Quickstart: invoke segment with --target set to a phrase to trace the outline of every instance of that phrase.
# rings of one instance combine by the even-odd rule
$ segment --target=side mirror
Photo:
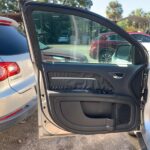
[[[125,44],[127,45],[119,45],[117,49],[112,58],[112,63],[116,62],[115,63],[117,62],[115,61],[122,63],[128,64],[132,63],[132,46],[130,45]]]
[[[107,39],[107,37],[106,36],[102,36],[101,38],[100,36],[100,40],[106,41]]]

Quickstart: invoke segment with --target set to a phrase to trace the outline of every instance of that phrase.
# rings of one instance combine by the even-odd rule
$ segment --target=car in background
[[[36,91],[35,86],[36,82],[32,64],[28,50],[28,47],[26,39],[22,32],[20,32],[18,23],[15,21],[11,19],[4,17],[0,17],[0,72],[0,125],[0,131],[1,131],[21,121],[32,114],[36,109],[37,102],[36,98]]]
[[[58,39],[58,43],[69,43],[69,35],[65,33],[64,33],[60,35]]]
[[[150,35],[148,34],[146,34],[142,32],[129,32],[130,35],[138,41],[144,43],[150,43]]]
[[[140,32],[130,32],[129,34],[138,41],[146,48],[149,53],[150,53],[150,35],[148,34],[147,34]]]
[[[96,39],[92,41],[89,54],[91,58],[95,59],[99,59],[99,61],[108,62],[112,61],[111,60],[111,58],[114,53],[117,46],[123,45],[129,43],[123,39],[125,38],[123,38],[117,34],[113,32],[107,32],[99,35]],[[135,39],[143,44],[146,48],[150,50],[150,35],[140,32],[129,32],[130,35]],[[101,56],[100,57],[100,58],[97,57]]]
[[[42,60],[45,62],[55,63],[58,62],[64,62],[69,63],[67,62],[78,63],[88,63],[88,58],[84,55],[83,54],[78,52],[79,53],[74,53],[73,51],[69,50],[67,50],[55,48],[46,47],[42,49],[42,47],[43,43],[40,42],[39,44],[42,51]]]
[[[142,42],[142,44],[147,50],[150,55],[150,41],[149,43],[145,42]]]
[[[102,33],[95,39],[97,40],[93,40],[91,44],[90,52],[89,54],[91,58],[95,59],[99,59],[99,61],[108,62],[112,61],[111,60],[111,57],[113,54],[115,50],[118,45],[127,43],[127,41],[126,41],[119,35],[113,32],[105,32],[107,33]],[[100,57],[100,58],[97,57],[101,56]]]

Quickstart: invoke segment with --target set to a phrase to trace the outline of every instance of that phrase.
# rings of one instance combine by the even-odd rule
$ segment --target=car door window
[[[139,34],[131,34],[132,37],[138,41],[141,41],[142,43],[142,36]]]
[[[150,42],[150,36],[143,35],[141,34],[132,34],[130,35],[138,41],[141,42]]]
[[[116,41],[125,41],[124,38],[123,38],[117,34],[114,34],[109,36],[109,40]]]
[[[43,61],[49,63],[77,63],[100,64],[133,64],[133,58],[131,55],[132,53],[125,53],[129,56],[123,57],[127,60],[122,59],[118,59],[115,54],[119,48],[123,45],[132,45],[122,37],[116,33],[110,36],[112,30],[100,24],[85,18],[83,18],[76,16],[50,12],[35,11],[32,15],[35,24],[36,32],[39,43],[41,42],[45,44],[48,48],[44,50],[41,48],[42,57]],[[134,51],[134,47],[131,46],[130,51]],[[111,40],[107,40],[108,36]],[[123,50],[126,51],[126,49]]]
[[[143,42],[147,42],[150,43],[150,36],[144,36],[143,38]]]

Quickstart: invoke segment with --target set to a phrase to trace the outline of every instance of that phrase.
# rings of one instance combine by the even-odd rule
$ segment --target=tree
[[[75,7],[80,7],[90,9],[93,4],[91,0],[59,0],[62,1],[64,5],[67,5]]]
[[[118,22],[117,21],[117,25],[124,29],[125,30],[128,28],[129,24],[127,19],[123,20],[122,20]]]
[[[131,20],[125,19],[124,19],[118,22],[117,23],[118,27],[119,26],[128,32],[136,32],[139,30],[133,26],[132,25],[130,21]]]
[[[117,1],[111,1],[107,7],[106,10],[106,14],[109,19],[115,22],[120,21],[118,20],[122,18],[123,9],[121,4]]]
[[[56,3],[60,4],[67,5],[74,7],[81,7],[86,9],[90,9],[92,5],[93,5],[92,0],[36,0],[38,1],[45,2]]]
[[[92,0],[36,0],[34,1],[45,2],[56,3],[60,4],[67,5],[75,7],[81,7],[86,9],[90,9],[92,5],[93,5]],[[19,3],[18,1],[20,0],[0,0],[0,12],[3,13],[14,12],[18,12],[19,10]]]
[[[19,5],[17,4],[19,4],[18,0],[10,0],[12,1],[8,0],[0,0],[0,11],[1,13],[14,12],[18,12],[19,10]]]
[[[141,31],[142,30],[147,31],[145,30],[149,30],[150,24],[150,12],[144,12],[144,10],[140,8],[138,9],[136,9],[130,13],[129,18],[132,18],[130,19],[132,23],[132,27],[133,26],[139,30]]]
[[[145,17],[149,19],[150,19],[150,12],[146,12],[148,13],[145,13]]]
[[[130,15],[130,16],[134,16],[143,17],[145,16],[145,11],[144,13],[143,9],[139,8],[140,9],[137,9],[131,12]]]

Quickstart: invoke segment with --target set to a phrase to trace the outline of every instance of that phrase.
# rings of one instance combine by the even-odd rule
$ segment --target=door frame
[[[40,87],[38,86],[37,90],[39,94],[38,96],[40,104],[39,107],[42,114],[47,120],[51,120],[51,123],[57,126],[52,120],[51,118],[47,118],[48,111],[43,109],[46,105],[44,107],[43,102],[48,99],[46,92],[46,90],[45,90],[47,86],[44,82],[42,78],[44,75],[42,68],[42,61],[40,53],[40,50],[38,53],[39,47],[38,40],[36,36],[34,24],[32,19],[32,15],[31,15],[33,11],[43,11],[60,13],[60,12],[64,14],[73,15],[86,18],[86,19],[90,19],[92,21],[96,22],[109,28],[120,35],[136,47],[138,47],[138,52],[140,57],[141,55],[140,59],[142,62],[146,62],[145,66],[146,65],[148,64],[148,58],[146,54],[143,50],[144,49],[145,51],[145,48],[138,42],[122,29],[116,26],[116,24],[101,16],[89,11],[77,8],[73,8],[71,7],[58,5],[52,4],[43,3],[27,2],[22,5],[22,13],[23,19],[25,23],[25,27],[27,35],[28,42],[31,55],[32,61],[35,67],[35,72],[36,70],[38,85],[39,83]],[[139,62],[134,62],[137,63]]]

